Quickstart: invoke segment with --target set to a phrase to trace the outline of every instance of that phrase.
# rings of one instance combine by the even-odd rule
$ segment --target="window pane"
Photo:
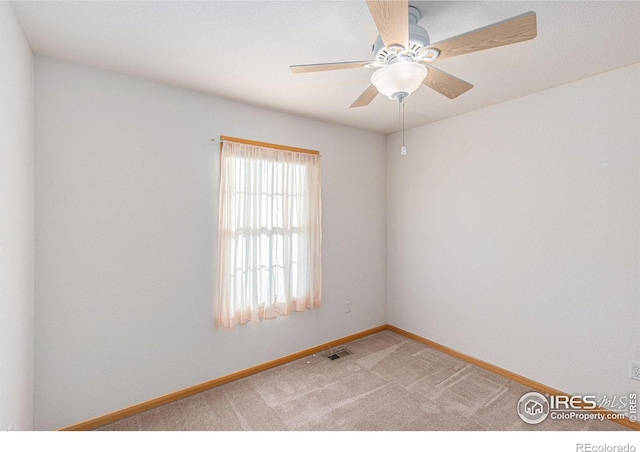
[[[219,295],[216,305],[216,324],[226,326],[266,317],[272,317],[319,306],[321,289],[320,265],[321,218],[320,175],[319,156],[306,154],[279,151],[234,143],[225,143],[221,159],[219,265],[218,273]]]

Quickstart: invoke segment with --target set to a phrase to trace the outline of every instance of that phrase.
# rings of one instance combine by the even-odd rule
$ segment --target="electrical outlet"
[[[640,363],[631,361],[629,361],[629,375],[631,379],[638,380],[640,381]]]
[[[350,313],[351,311],[351,301],[346,301],[345,304],[345,313]]]

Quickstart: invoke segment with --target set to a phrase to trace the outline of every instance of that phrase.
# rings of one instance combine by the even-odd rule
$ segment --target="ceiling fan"
[[[356,61],[320,64],[294,65],[289,68],[294,73],[302,73],[333,70],[365,68],[380,68],[371,75],[371,84],[349,108],[366,106],[380,93],[400,103],[423,84],[449,98],[453,99],[471,89],[473,85],[430,65],[434,61],[529,40],[537,37],[536,12],[530,12],[431,44],[428,32],[417,24],[421,16],[420,11],[407,1],[387,0],[378,1],[368,0],[367,4],[380,34],[373,45],[374,60],[370,61]]]

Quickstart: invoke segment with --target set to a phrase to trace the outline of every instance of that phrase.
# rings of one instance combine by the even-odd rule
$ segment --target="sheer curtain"
[[[218,293],[215,312],[216,326],[232,327],[236,324],[284,315],[321,306],[321,185],[320,156],[308,153],[286,151],[233,142],[224,142],[221,154],[220,202],[218,248]]]

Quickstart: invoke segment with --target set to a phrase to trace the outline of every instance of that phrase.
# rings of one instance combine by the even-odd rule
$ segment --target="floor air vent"
[[[342,349],[330,354],[328,354],[327,357],[332,360],[335,360],[342,357],[347,356],[352,354],[352,352],[346,349]]]

